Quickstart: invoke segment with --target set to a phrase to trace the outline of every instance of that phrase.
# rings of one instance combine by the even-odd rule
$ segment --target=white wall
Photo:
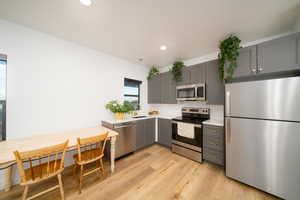
[[[27,137],[31,135],[40,134],[44,134],[49,132],[74,129],[85,127],[92,127],[98,125],[103,118],[111,117],[111,113],[103,108],[109,100],[116,99],[122,100],[123,88],[123,81],[124,77],[136,79],[143,81],[141,88],[141,108],[147,111],[147,84],[146,77],[148,72],[148,68],[113,57],[70,42],[66,41],[5,21],[0,20],[0,54],[4,54],[8,55],[7,76],[7,139]],[[0,182],[0,189],[2,185]]]
[[[100,123],[101,119],[110,117],[111,113],[104,109],[104,105],[111,99],[123,99],[123,81],[124,77],[136,79],[144,81],[141,87],[141,105],[142,109],[146,109],[147,105],[147,84],[146,77],[148,72],[148,68],[125,61],[54,37],[17,25],[0,20],[0,53],[8,55],[7,100],[7,139],[24,137],[35,134],[43,134],[48,132],[95,126]]]

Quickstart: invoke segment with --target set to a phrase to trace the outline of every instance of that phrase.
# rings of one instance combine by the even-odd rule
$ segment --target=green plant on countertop
[[[154,76],[159,74],[159,69],[157,68],[158,67],[152,66],[148,74],[147,79],[148,80],[149,80]]]
[[[173,75],[174,80],[177,82],[181,81],[182,79],[182,68],[185,67],[184,63],[181,61],[176,61],[175,63],[174,61],[173,67],[168,71],[171,71]]]
[[[239,55],[239,52],[241,40],[238,37],[231,35],[229,37],[222,41],[221,41],[219,46],[220,52],[218,55],[219,65],[219,76],[222,81],[227,81],[232,79],[234,72],[238,66],[237,65],[237,59]],[[227,68],[226,69],[226,64],[228,64]],[[225,75],[225,70],[226,72],[226,78]]]
[[[133,105],[128,101],[124,101],[123,104],[121,104],[117,101],[115,100],[113,100],[111,101],[106,104],[105,108],[109,110],[113,113],[128,113],[134,110],[135,109]]]

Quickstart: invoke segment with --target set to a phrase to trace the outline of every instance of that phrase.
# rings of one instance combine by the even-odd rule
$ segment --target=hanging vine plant
[[[181,81],[182,79],[182,68],[185,67],[184,63],[181,61],[176,61],[175,63],[174,61],[173,67],[169,70],[172,72],[174,80],[177,82]]]
[[[221,41],[219,46],[220,52],[218,55],[219,65],[219,76],[222,81],[227,81],[232,79],[234,72],[238,66],[237,65],[237,59],[239,55],[239,52],[241,40],[236,36],[232,35],[225,39],[226,40]],[[225,76],[226,73],[226,78]]]
[[[159,69],[157,67],[153,66],[152,66],[148,74],[147,79],[149,80],[154,76],[159,74]]]

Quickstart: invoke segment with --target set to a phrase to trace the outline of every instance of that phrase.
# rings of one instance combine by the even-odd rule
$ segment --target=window
[[[6,140],[6,63],[7,63],[5,55],[0,54],[0,141],[5,140]]]
[[[131,102],[134,106],[136,111],[140,109],[140,84],[142,83],[141,81],[125,78],[124,81],[124,100],[127,101]]]

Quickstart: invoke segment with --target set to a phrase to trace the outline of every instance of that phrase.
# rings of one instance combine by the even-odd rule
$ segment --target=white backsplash
[[[172,116],[176,117],[177,116],[181,116],[181,108],[184,107],[195,107],[206,108],[210,108],[210,118],[212,119],[219,120],[223,120],[224,116],[224,106],[222,105],[208,105],[204,102],[181,102],[177,104],[150,104],[149,107],[150,110],[157,110],[159,111],[161,115]]]

